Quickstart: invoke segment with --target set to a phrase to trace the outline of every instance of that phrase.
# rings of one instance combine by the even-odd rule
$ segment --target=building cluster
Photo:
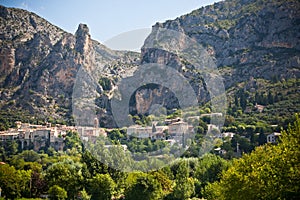
[[[38,150],[43,147],[52,147],[57,150],[63,150],[64,142],[63,138],[67,133],[69,131],[75,131],[75,128],[71,126],[61,125],[58,124],[54,126],[51,126],[51,123],[46,123],[46,125],[39,125],[24,123],[17,121],[16,124],[16,128],[5,131],[0,132],[0,141],[14,140],[18,142],[21,149],[29,149],[33,148],[34,150]]]
[[[102,128],[98,128],[98,126],[90,127],[80,127],[61,125],[60,124],[52,125],[51,123],[47,123],[44,125],[37,125],[28,123],[24,123],[17,121],[16,124],[16,128],[10,129],[6,131],[0,131],[0,141],[9,141],[13,140],[17,141],[21,149],[33,149],[37,151],[44,147],[52,147],[58,151],[62,151],[64,147],[64,138],[69,131],[75,132],[74,131],[78,132],[82,140],[94,141],[98,137],[101,135],[106,136],[106,132]]]
[[[82,141],[86,141],[94,143],[99,136],[107,137],[107,133],[103,128],[99,128],[99,122],[96,117],[94,120],[94,126],[69,126],[57,124],[53,126],[50,122],[43,125],[39,125],[24,123],[17,121],[16,124],[16,128],[0,132],[0,141],[9,141],[13,140],[17,141],[21,149],[33,149],[37,151],[45,147],[52,147],[58,151],[62,151],[65,145],[64,141],[65,137],[69,131],[74,132],[78,132]],[[185,146],[188,139],[193,137],[194,133],[194,127],[185,122],[180,117],[175,119],[169,119],[165,120],[164,125],[159,125],[159,122],[153,122],[151,126],[146,126],[134,125],[127,127],[127,135],[128,139],[131,137],[157,139],[164,140],[170,143],[171,145],[175,143]],[[221,139],[228,138],[230,139],[234,137],[235,133],[229,132],[221,133],[218,127],[212,124],[208,124],[208,132],[212,133],[212,137]],[[267,143],[276,143],[281,133],[272,133],[267,136]]]
[[[157,123],[153,123],[152,126],[148,126],[144,127],[139,125],[134,125],[127,128],[127,136],[130,137],[144,138],[157,139],[167,140],[169,142],[173,144],[174,142],[181,144],[185,143],[186,139],[190,138],[194,132],[194,127],[183,121],[179,118],[178,118],[170,120],[166,120],[164,126],[157,125]]]

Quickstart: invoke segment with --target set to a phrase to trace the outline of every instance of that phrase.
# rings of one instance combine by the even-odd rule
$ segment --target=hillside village
[[[17,141],[21,149],[31,149],[38,151],[42,148],[52,147],[57,151],[63,151],[65,144],[64,139],[68,132],[78,132],[82,141],[95,143],[98,137],[107,137],[109,130],[99,127],[99,122],[97,118],[94,118],[94,127],[88,126],[70,126],[58,124],[45,123],[45,125],[39,125],[27,123],[23,123],[19,121],[15,122],[17,128],[12,128],[6,131],[0,131],[0,141]],[[133,137],[136,138],[156,140],[161,140],[165,141],[171,145],[177,144],[183,147],[187,147],[187,140],[192,139],[195,135],[194,127],[186,122],[181,118],[178,117],[174,119],[166,119],[163,125],[161,125],[157,122],[152,122],[152,126],[133,125],[126,127],[127,139],[128,140]],[[212,124],[208,124],[208,133],[215,132],[212,134],[212,138],[225,140],[226,139],[232,139],[236,133],[230,132],[221,132],[218,127]],[[268,135],[267,136],[267,143],[276,143],[281,133],[273,133]],[[214,150],[221,154],[226,152],[220,148]],[[123,144],[123,149],[127,149]],[[238,153],[238,144],[236,150]],[[112,145],[105,145],[108,147]],[[206,116],[210,114],[205,114]]]
[[[23,123],[19,121],[16,122],[16,128],[8,129],[10,130],[0,132],[0,141],[6,141],[13,140],[17,141],[21,148],[22,149],[33,149],[37,151],[43,147],[53,147],[57,151],[62,151],[64,147],[64,138],[68,132],[72,132],[77,131],[80,135],[82,140],[91,140],[101,135],[107,136],[105,132],[102,128],[90,127],[79,127],[62,125],[58,124],[52,125],[51,123],[47,123],[44,125],[39,125],[27,123]]]

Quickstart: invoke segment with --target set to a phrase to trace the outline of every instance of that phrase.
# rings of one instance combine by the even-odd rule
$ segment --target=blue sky
[[[163,22],[169,19],[174,19],[179,16],[190,12],[195,9],[211,4],[220,0],[137,0],[64,0],[0,0],[0,4],[4,6],[22,8],[31,11],[41,16],[52,23],[71,33],[75,33],[79,23],[84,23],[88,24],[92,38],[97,40],[102,43],[115,36],[122,33],[138,29],[149,28],[157,22]]]

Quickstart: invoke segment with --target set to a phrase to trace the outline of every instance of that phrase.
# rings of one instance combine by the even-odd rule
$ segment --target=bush
[[[54,200],[62,200],[67,199],[67,194],[66,190],[57,185],[55,185],[51,187],[50,188],[48,192],[49,194],[49,199]]]

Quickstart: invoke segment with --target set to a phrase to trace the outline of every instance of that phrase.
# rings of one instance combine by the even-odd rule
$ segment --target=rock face
[[[179,17],[174,20],[169,20],[164,23],[158,23],[153,26],[153,30],[142,48],[141,63],[157,63],[169,66],[179,71],[190,83],[197,95],[200,102],[206,102],[209,98],[209,94],[206,88],[205,81],[201,78],[201,74],[191,66],[189,60],[182,60],[182,57],[158,48],[148,48],[148,39],[156,37],[158,29],[167,29],[181,33],[195,40],[206,49],[207,53],[215,62],[224,81],[225,89],[236,86],[240,82],[248,81],[252,78],[272,79],[275,75],[278,79],[287,78],[300,78],[300,3],[296,0],[280,0],[276,1],[272,0],[226,0],[196,10],[186,15]],[[165,102],[170,101],[174,101],[174,99],[165,99]],[[147,99],[142,100],[147,104]],[[145,89],[144,94],[149,93]]]
[[[87,25],[80,24],[74,36],[51,24],[33,13],[23,10],[0,6],[0,89],[0,106],[1,110],[27,110],[38,118],[50,119],[49,118],[68,120],[71,118],[72,111],[71,107],[72,101],[72,94],[75,80],[79,69],[83,68],[97,79],[106,74],[116,73],[111,69],[112,65],[106,64],[114,62],[119,64],[119,74],[125,73],[121,65],[129,65],[135,59],[137,59],[137,54],[132,53],[112,51],[99,43],[91,39]],[[92,72],[97,69],[95,73]]]
[[[285,78],[300,77],[300,61],[299,57],[300,53],[300,3],[296,0],[280,0],[276,1],[272,0],[228,0],[198,9],[189,14],[179,17],[174,20],[169,20],[162,24],[158,23],[154,25],[153,29],[160,27],[181,32],[194,39],[205,48],[210,55],[214,58],[225,80],[224,83],[227,88],[232,86],[238,82],[249,80],[250,77],[270,79],[273,75],[279,75]],[[168,53],[153,49],[144,48],[142,51],[142,62],[159,62],[180,69],[185,63],[178,63],[175,58]]]
[[[115,125],[112,115],[110,101],[117,83],[120,79],[134,73],[140,64],[151,63],[157,63],[170,66],[181,74],[187,79],[194,90],[200,102],[205,102],[210,99],[206,83],[201,73],[188,61],[174,53],[156,48],[148,48],[146,44],[139,53],[111,50],[91,38],[87,25],[81,23],[74,35],[64,31],[36,15],[27,11],[0,6],[0,111],[11,112],[17,110],[26,110],[38,118],[71,120],[72,111],[72,95],[78,76],[78,72],[86,72],[96,83],[96,112],[102,126],[111,127]],[[300,72],[300,4],[298,0],[233,0],[221,2],[195,10],[191,13],[163,23],[158,23],[153,26],[153,30],[160,28],[170,29],[184,34],[194,39],[203,46],[207,53],[215,62],[224,80],[224,84],[227,89],[241,82],[255,78],[271,79],[274,75],[280,78],[300,78]],[[179,107],[178,100],[170,90],[161,86],[155,86],[153,89],[151,85],[147,87],[142,87],[135,91],[129,108],[132,113],[150,114],[160,109],[158,105],[170,109]],[[88,81],[79,86],[83,93],[87,91],[90,85]],[[148,39],[156,35],[154,30]]]

